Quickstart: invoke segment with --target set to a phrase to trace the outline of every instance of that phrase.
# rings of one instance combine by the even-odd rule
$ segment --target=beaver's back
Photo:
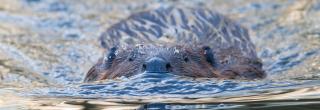
[[[167,8],[160,8],[153,10],[138,13],[134,14],[118,23],[111,26],[101,37],[101,44],[103,47],[108,49],[114,46],[121,45],[134,45],[144,43],[156,43],[160,42],[175,43],[179,43],[195,45],[206,45],[211,47],[215,53],[219,54],[215,57],[218,57],[220,52],[220,57],[227,57],[232,56],[233,59],[236,56],[244,56],[248,58],[256,58],[256,54],[254,46],[250,40],[247,29],[246,29],[224,16],[220,14],[206,9],[198,8],[181,8],[169,7]],[[235,53],[235,55],[231,55],[233,53]],[[217,58],[220,59],[225,59],[223,58]],[[224,54],[229,54],[226,56]]]

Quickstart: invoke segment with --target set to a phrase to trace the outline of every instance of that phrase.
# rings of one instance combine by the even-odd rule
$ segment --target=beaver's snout
[[[143,65],[143,69],[145,72],[152,73],[166,73],[170,72],[171,65],[170,64],[170,63],[161,58],[158,57],[154,57],[146,61]]]

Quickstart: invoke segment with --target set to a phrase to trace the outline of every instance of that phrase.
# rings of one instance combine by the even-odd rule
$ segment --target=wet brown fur
[[[107,79],[113,79],[119,77],[129,77],[144,72],[143,67],[143,63],[149,59],[156,56],[170,62],[171,65],[170,72],[177,75],[192,77],[201,77],[229,79],[258,79],[266,76],[262,68],[262,63],[256,54],[255,47],[251,41],[247,29],[239,25],[228,18],[219,14],[206,9],[196,8],[180,8],[171,7],[167,8],[161,8],[134,14],[127,18],[113,25],[109,28],[101,35],[100,39],[102,47],[106,49],[107,53],[90,69],[85,78],[86,82]],[[109,52],[111,47],[117,47],[116,53]],[[212,54],[208,62],[208,53],[209,49]],[[186,56],[190,61],[183,61]],[[143,45],[137,45],[137,43],[143,43]]]
[[[211,66],[213,65],[207,62],[204,53],[203,46],[179,45],[171,44],[173,45],[161,45],[150,44],[146,45],[140,45],[133,47],[118,47],[117,53],[116,57],[109,68],[104,68],[103,65],[104,58],[99,59],[98,63],[90,69],[86,77],[86,81],[102,80],[107,79],[112,79],[123,76],[128,77],[138,74],[143,72],[143,63],[148,59],[156,56],[164,59],[167,61],[169,61],[172,66],[170,73],[177,75],[192,77],[200,77],[228,79],[252,79],[261,78],[265,77],[264,72],[261,68],[262,65],[260,60],[258,59],[247,58],[242,55],[232,48],[221,49],[220,51],[215,52],[216,58],[216,66]],[[185,63],[184,58],[188,57],[189,61]],[[138,53],[134,53],[134,50],[138,50]],[[134,56],[132,61],[128,60]]]

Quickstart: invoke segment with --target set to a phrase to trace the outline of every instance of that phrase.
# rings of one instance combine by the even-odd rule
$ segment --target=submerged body
[[[98,63],[91,68],[85,77],[85,81],[91,81],[109,79],[124,76],[128,77],[145,72],[150,73],[171,73],[177,75],[193,77],[211,77],[231,79],[253,79],[264,78],[265,74],[262,68],[262,63],[256,54],[255,47],[249,37],[247,29],[237,24],[231,20],[215,12],[209,10],[198,8],[184,8],[168,7],[137,13],[132,15],[126,19],[119,22],[107,29],[100,38],[102,47],[107,51],[103,58],[99,59]]]

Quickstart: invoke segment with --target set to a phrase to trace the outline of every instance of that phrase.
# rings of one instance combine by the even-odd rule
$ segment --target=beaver
[[[89,70],[84,79],[85,82],[100,80],[117,78],[122,76],[127,77],[142,73],[168,73],[183,76],[199,78],[201,77],[210,78],[235,79],[260,79],[266,76],[262,66],[262,62],[257,56],[254,44],[251,42],[247,29],[223,15],[211,10],[203,8],[192,8],[174,7],[162,7],[133,14],[108,28],[100,37],[101,46],[106,50],[106,54]]]

